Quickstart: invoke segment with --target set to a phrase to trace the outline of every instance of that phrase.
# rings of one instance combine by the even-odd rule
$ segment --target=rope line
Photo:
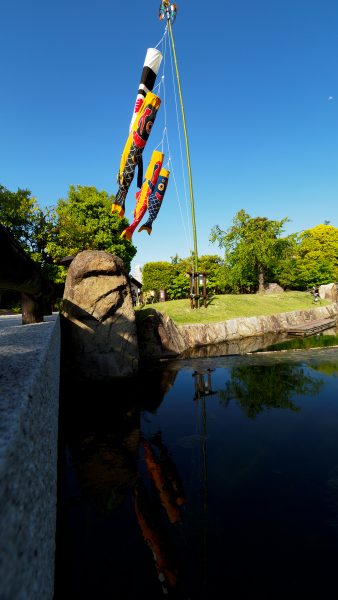
[[[163,91],[162,98],[162,102],[164,117],[164,125],[161,140],[155,148],[156,151],[159,147],[163,153],[166,154],[164,147],[166,145],[168,158],[165,165],[170,171],[174,185],[176,198],[181,218],[183,230],[186,242],[187,252],[190,257],[191,253],[191,232],[189,228],[186,224],[190,222],[188,213],[186,218],[184,218],[178,185],[171,153],[168,130],[167,95],[165,76],[166,69],[167,47],[167,25],[166,30],[158,45],[162,42],[162,53],[163,57],[162,61],[161,70],[162,75],[159,82],[154,88],[153,92],[160,96],[161,89]],[[184,186],[186,208],[188,204],[186,188],[186,183],[184,173],[182,145],[179,124],[177,102],[174,73],[172,68],[172,76],[176,109],[176,113],[182,169],[182,175]],[[172,64],[171,48],[169,43],[169,50]]]
[[[187,232],[186,223],[183,214],[177,182],[175,174],[174,164],[173,164],[171,156],[171,152],[169,138],[167,124],[166,91],[165,79],[163,75],[162,81],[163,85],[163,95],[164,117],[164,126],[162,142],[164,143],[164,139],[166,139],[166,143],[168,150],[168,158],[167,163],[173,180],[176,193],[176,198],[178,205],[181,217],[182,224],[187,246],[188,252],[191,247],[189,243],[189,236]],[[164,63],[165,65],[166,52],[164,54]]]
[[[189,206],[185,174],[183,154],[181,135],[181,129],[179,120],[177,99],[175,79],[174,70],[173,59],[171,47],[169,44],[169,50],[171,62],[171,70],[173,85],[174,96],[176,117],[178,133],[180,153],[181,162],[182,170],[182,176],[185,202],[187,222],[190,223],[189,210]],[[192,251],[192,229],[190,225],[189,229],[189,242],[188,253],[191,257]]]
[[[163,45],[163,42],[167,34],[167,27],[166,25],[163,36],[162,37],[158,43],[154,48],[156,49],[162,42]]]
[[[168,19],[168,27],[170,35],[173,53],[176,72],[181,106],[184,134],[186,146],[187,161],[189,178],[190,197],[192,222],[194,245],[194,257],[195,271],[198,272],[198,258],[197,241],[196,226],[195,217],[194,200],[191,171],[189,146],[186,127],[184,106],[183,101],[181,89],[180,80],[177,61],[174,41],[171,23]]]

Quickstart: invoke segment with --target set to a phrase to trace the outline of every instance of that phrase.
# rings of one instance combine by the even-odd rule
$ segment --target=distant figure
[[[318,302],[319,300],[319,290],[318,286],[313,286],[312,290],[313,300],[314,302]]]
[[[132,287],[131,292],[132,298],[132,302],[133,306],[136,306],[137,302],[137,294],[136,292]]]

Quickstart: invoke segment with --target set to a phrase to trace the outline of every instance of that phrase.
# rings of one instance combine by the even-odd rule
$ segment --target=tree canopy
[[[278,222],[264,217],[252,217],[242,209],[236,213],[231,226],[225,232],[217,225],[211,230],[210,241],[217,244],[224,252],[223,258],[217,255],[203,255],[198,258],[198,272],[207,274],[207,291],[215,293],[230,292],[250,292],[263,289],[267,280],[279,283],[283,286],[301,290],[317,285],[338,281],[338,229],[327,222],[297,234],[282,237],[285,223],[290,220],[286,217]],[[129,222],[111,213],[113,196],[92,186],[70,186],[67,197],[59,200],[56,207],[41,208],[29,189],[18,189],[15,193],[0,184],[0,223],[8,228],[33,259],[40,264],[46,275],[54,282],[64,282],[67,270],[57,263],[66,256],[74,255],[83,250],[104,250],[121,258],[129,272],[131,262],[136,253],[136,248],[130,240],[119,237]],[[171,263],[166,261],[147,263],[143,269],[143,291],[165,289],[170,299],[186,298],[191,293],[189,273],[193,268],[193,256],[181,259],[176,253],[171,259]]]
[[[39,248],[39,240],[44,220],[43,212],[40,208],[35,198],[31,196],[31,190],[18,188],[17,192],[12,192],[0,184],[0,223],[12,231],[11,232],[24,249],[29,252],[37,252]]]
[[[69,255],[74,255],[83,250],[103,250],[120,257],[123,261],[128,272],[131,261],[136,253],[136,249],[132,242],[119,237],[129,222],[124,218],[120,219],[116,214],[111,215],[111,207],[113,196],[109,196],[106,191],[98,191],[96,187],[70,185],[67,199],[60,199],[54,212],[54,229],[47,246],[47,251],[55,261]]]
[[[153,290],[157,291],[161,289],[167,290],[171,283],[173,278],[177,272],[177,269],[173,265],[165,261],[160,262],[150,262],[145,264],[142,271],[142,277],[143,289],[145,292]]]
[[[291,271],[291,278],[293,286],[299,289],[306,289],[316,285],[325,284],[338,281],[338,228],[327,224],[321,224],[313,228],[305,230],[299,234],[293,260],[293,267]]]
[[[218,225],[211,230],[210,241],[225,250],[225,267],[228,272],[231,286],[238,291],[244,290],[251,291],[258,287],[259,291],[263,291],[267,276],[274,275],[279,260],[283,257],[290,247],[290,238],[280,238],[281,234],[284,230],[284,224],[289,221],[288,216],[279,221],[268,219],[264,217],[252,217],[242,209],[234,217],[232,226],[224,232]]]

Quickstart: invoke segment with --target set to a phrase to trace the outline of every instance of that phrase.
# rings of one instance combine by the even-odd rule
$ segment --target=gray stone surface
[[[59,317],[55,315],[45,317],[41,324],[21,325],[22,315],[0,317],[0,600],[49,600],[53,599],[55,544],[57,478],[57,447],[59,392],[60,339]]]
[[[75,377],[88,380],[103,381],[118,377],[126,377],[134,374],[138,371],[139,356],[136,326],[129,279],[122,260],[104,251],[83,251],[76,256],[69,267],[64,294],[62,327],[63,341],[62,351],[65,367]]]

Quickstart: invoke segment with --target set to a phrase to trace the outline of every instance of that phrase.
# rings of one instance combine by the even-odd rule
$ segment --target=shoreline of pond
[[[218,354],[238,354],[255,351],[260,347],[272,345],[278,340],[287,336],[288,330],[292,327],[306,323],[311,323],[319,319],[335,319],[337,327],[338,311],[338,303],[336,302],[325,306],[311,309],[244,318],[238,318],[216,323],[200,324],[176,325],[169,316],[159,312],[155,309],[150,309],[147,318],[137,324],[139,349],[141,361],[152,361],[167,358],[185,358],[189,356],[208,354],[208,350],[214,357]]]

